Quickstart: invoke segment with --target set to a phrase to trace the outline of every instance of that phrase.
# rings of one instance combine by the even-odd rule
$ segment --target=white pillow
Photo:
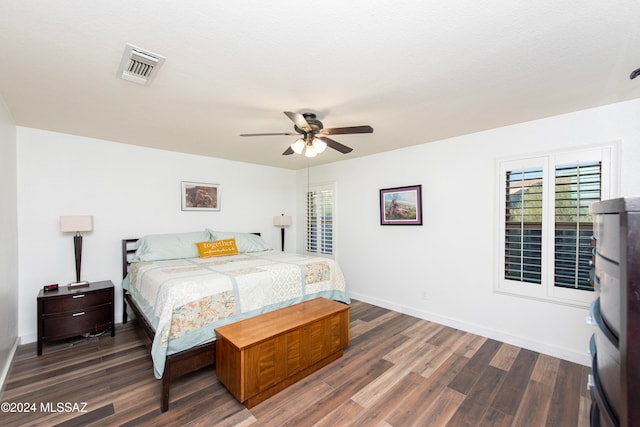
[[[271,249],[261,237],[255,234],[247,233],[214,231],[209,229],[208,231],[211,235],[211,240],[222,240],[231,238],[235,238],[237,247],[240,253],[246,253],[266,251]]]
[[[205,230],[204,231],[180,233],[168,234],[157,234],[144,236],[138,240],[138,246],[133,261],[151,261],[171,259],[194,258],[199,256],[198,249],[196,243],[211,240],[209,231]]]

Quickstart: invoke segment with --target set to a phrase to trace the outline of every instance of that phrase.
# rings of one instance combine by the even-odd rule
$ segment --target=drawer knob
[[[74,317],[81,316],[85,314],[85,312],[77,312],[79,313],[74,313],[72,316]]]
[[[76,295],[73,295],[72,298],[81,298],[85,297],[85,294],[80,294]]]
[[[592,374],[590,374],[588,375],[587,390],[591,391],[594,387],[595,383],[594,384],[594,379]]]

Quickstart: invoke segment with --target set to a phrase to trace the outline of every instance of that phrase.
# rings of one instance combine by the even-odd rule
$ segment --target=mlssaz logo
[[[85,402],[40,402],[40,412],[54,413],[55,412],[63,412],[68,413],[73,412],[84,413],[88,412],[86,408],[88,404]]]

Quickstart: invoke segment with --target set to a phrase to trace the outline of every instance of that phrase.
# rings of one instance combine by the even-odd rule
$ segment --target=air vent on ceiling
[[[165,57],[156,54],[127,43],[123,55],[118,71],[118,76],[123,79],[139,84],[146,85],[154,78],[162,64],[164,63]]]

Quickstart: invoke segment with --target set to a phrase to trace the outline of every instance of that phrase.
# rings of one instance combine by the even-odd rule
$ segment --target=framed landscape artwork
[[[381,225],[422,225],[422,208],[421,185],[410,186],[382,189],[380,191],[380,221]]]
[[[190,182],[183,181],[181,184],[181,189],[182,211],[220,211],[220,186],[217,184]]]

